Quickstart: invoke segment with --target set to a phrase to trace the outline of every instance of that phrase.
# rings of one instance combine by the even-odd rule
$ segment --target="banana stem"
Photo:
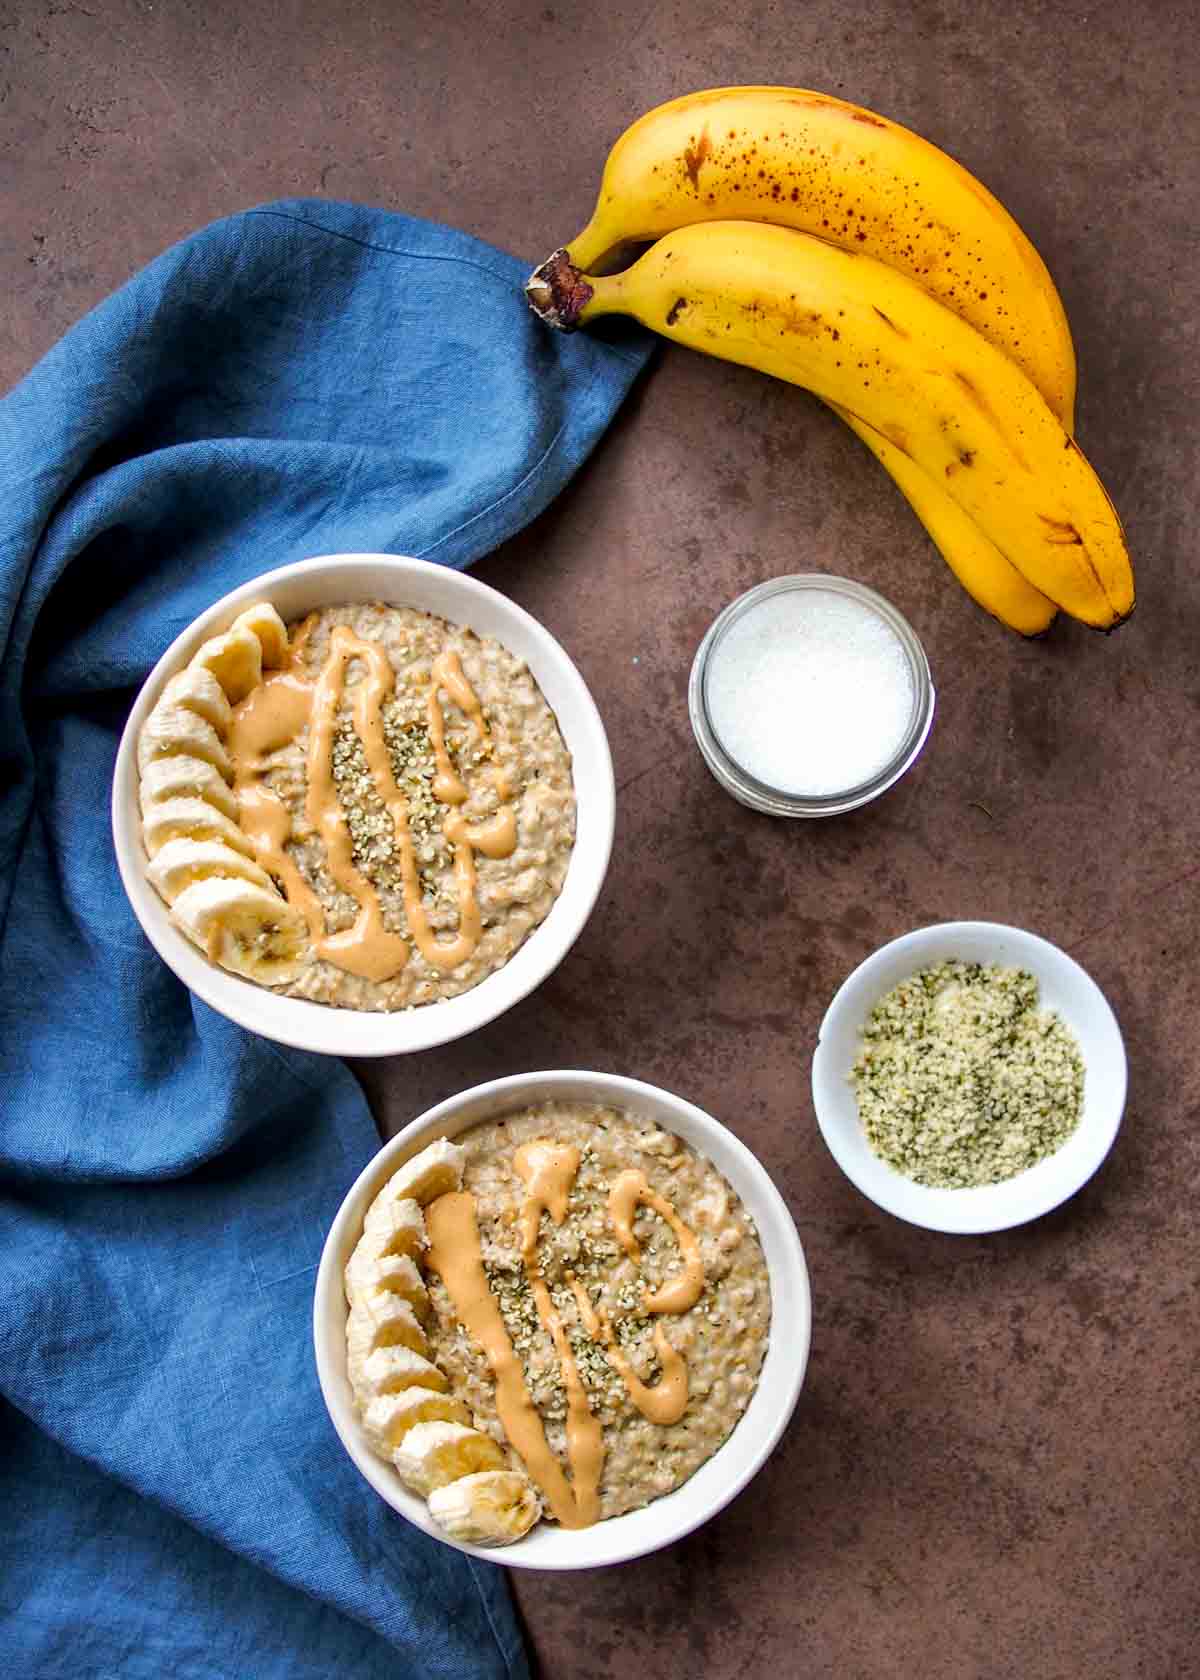
[[[571,261],[565,248],[555,252],[534,270],[525,286],[526,297],[532,310],[546,323],[557,330],[571,332],[579,325],[585,307],[592,298],[594,289]]]
[[[621,227],[611,230],[602,225],[599,208],[591,221],[564,249],[571,262],[579,272],[591,275],[612,272],[614,268],[622,266],[621,260],[628,248],[639,243],[626,228]]]

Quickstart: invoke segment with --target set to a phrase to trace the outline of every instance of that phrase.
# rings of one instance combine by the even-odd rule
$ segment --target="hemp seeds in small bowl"
[[[813,1061],[813,1091],[818,1123],[834,1158],[859,1190],[895,1216],[940,1232],[975,1233],[1004,1229],[1038,1217],[1071,1196],[1095,1172],[1112,1146],[1124,1107],[1127,1068],[1120,1032],[1106,999],[1083,969],[1056,946],[1020,929],[992,923],[960,922],[929,927],[895,940],[866,960],[839,989],[826,1015]]]

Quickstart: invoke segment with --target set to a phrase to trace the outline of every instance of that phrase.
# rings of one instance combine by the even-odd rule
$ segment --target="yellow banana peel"
[[[755,220],[796,228],[886,263],[916,281],[1017,362],[1070,430],[1075,392],[1075,360],[1067,319],[1053,282],[1037,250],[997,199],[964,167],[921,136],[880,114],[814,90],[759,86],[711,89],[678,98],[643,115],[616,141],[606,162],[595,211],[586,228],[563,249],[581,274],[599,274],[617,247],[652,241],[683,226],[705,221]]]
[[[834,405],[835,411],[874,454],[905,497],[962,587],[984,610],[1027,638],[1046,634],[1057,615],[1056,606],[1006,559],[962,507],[940,488],[913,461],[864,421]]]
[[[1079,620],[1110,630],[1133,610],[1133,575],[1119,519],[1097,476],[1029,378],[1015,363],[916,282],[886,264],[792,229],[756,222],[695,223],[666,234],[627,271],[584,279],[569,269],[561,287],[550,269],[530,289],[530,302],[558,326],[575,326],[609,313],[627,314],[676,342],[804,386],[880,434],[952,500],[1034,588]]]
[[[696,222],[734,218],[794,227],[887,262],[920,283],[1021,365],[1069,431],[1073,424],[1075,357],[1065,313],[1045,264],[1011,215],[971,173],[927,140],[880,114],[814,90],[762,85],[703,90],[661,105],[640,118],[615,142],[606,164],[596,207],[587,227],[533,276],[534,285],[552,267],[562,287],[568,274],[604,274],[635,246]],[[1021,576],[948,495],[869,426],[838,410],[890,473],[959,581],[983,608],[1024,635],[1042,633],[1056,616],[1053,604]]]

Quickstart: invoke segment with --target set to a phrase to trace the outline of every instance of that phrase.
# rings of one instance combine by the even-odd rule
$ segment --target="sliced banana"
[[[407,1254],[416,1261],[428,1245],[423,1213],[419,1203],[410,1196],[392,1195],[390,1182],[374,1201],[368,1210],[364,1222],[364,1236],[368,1235],[377,1241],[379,1254]]]
[[[177,673],[166,684],[156,706],[177,706],[192,710],[207,721],[223,737],[232,722],[232,711],[223,689],[212,672],[203,667],[189,667]]]
[[[367,1362],[376,1351],[399,1346],[425,1357],[429,1351],[426,1336],[409,1303],[397,1295],[386,1294],[373,1298],[360,1298],[351,1309],[347,1326],[347,1360],[349,1377],[357,1399],[363,1406],[374,1392],[366,1373]],[[378,1375],[381,1365],[374,1368]]]
[[[381,1293],[394,1294],[403,1300],[419,1318],[427,1316],[429,1309],[429,1297],[420,1273],[413,1261],[407,1255],[386,1255],[379,1257],[363,1247],[368,1237],[358,1245],[345,1270],[345,1291],[351,1306],[360,1296]]]
[[[459,1145],[439,1138],[402,1166],[389,1181],[384,1193],[392,1200],[411,1198],[423,1207],[442,1195],[461,1188],[466,1153]]]
[[[143,839],[147,853],[152,858],[171,840],[218,841],[252,859],[254,852],[253,843],[241,828],[213,805],[199,797],[167,798],[148,806],[143,817]]]
[[[285,984],[296,978],[312,959],[307,925],[303,917],[275,892],[248,881],[213,877],[195,882],[178,895],[171,909],[171,919],[214,961],[234,973],[267,986]]]
[[[279,667],[283,663],[288,647],[287,628],[271,602],[263,601],[252,604],[235,618],[231,629],[246,628],[258,638],[260,644],[262,665],[270,668]]]
[[[203,643],[190,662],[192,668],[208,669],[219,683],[231,705],[236,705],[261,682],[263,657],[261,642],[251,629],[241,625]]]
[[[502,1450],[492,1438],[469,1426],[457,1423],[432,1421],[417,1424],[407,1431],[393,1455],[393,1462],[402,1481],[412,1491],[426,1497],[436,1489],[472,1473],[507,1467]]]
[[[449,1384],[445,1374],[429,1359],[407,1347],[392,1345],[377,1348],[362,1365],[360,1381],[354,1389],[363,1411],[376,1398],[412,1387],[448,1392]]]
[[[347,1323],[347,1347],[351,1360],[364,1359],[377,1349],[393,1345],[405,1345],[421,1352],[425,1351],[425,1334],[411,1304],[398,1293],[381,1292],[377,1294],[360,1296],[353,1301]]]
[[[188,707],[158,703],[141,729],[138,744],[138,774],[144,774],[148,765],[160,758],[185,755],[211,763],[227,782],[232,782],[233,774],[231,763],[217,731],[210,722]]]
[[[451,1394],[412,1385],[397,1392],[381,1395],[370,1402],[363,1415],[363,1432],[370,1446],[380,1457],[390,1460],[395,1449],[409,1430],[419,1423],[439,1421],[471,1426],[471,1416],[465,1405]]]
[[[522,1538],[541,1516],[541,1505],[533,1486],[525,1475],[511,1469],[477,1471],[433,1490],[428,1497],[429,1514],[451,1538],[462,1542],[483,1545],[503,1545]]]
[[[146,872],[148,881],[169,905],[188,887],[198,881],[218,877],[246,880],[266,889],[275,891],[270,876],[254,860],[219,840],[195,840],[183,837],[167,841],[149,862]]]
[[[409,1197],[389,1205],[389,1213],[394,1213],[394,1217],[365,1221],[363,1232],[346,1267],[347,1297],[352,1301],[351,1284],[355,1279],[362,1279],[356,1286],[360,1289],[374,1287],[369,1269],[387,1258],[406,1259],[413,1263],[427,1244],[423,1214],[418,1204]],[[422,1297],[412,1296],[414,1308],[418,1305]]]
[[[425,1356],[429,1351],[426,1335],[411,1304],[398,1294],[385,1293],[371,1300],[357,1300],[352,1307],[347,1326],[347,1343],[348,1363],[352,1369],[360,1365],[371,1353],[382,1347],[403,1346]]]
[[[139,791],[143,813],[152,804],[167,799],[196,796],[213,805],[232,821],[237,822],[239,811],[237,796],[214,766],[210,762],[182,754],[151,760],[142,776]]]

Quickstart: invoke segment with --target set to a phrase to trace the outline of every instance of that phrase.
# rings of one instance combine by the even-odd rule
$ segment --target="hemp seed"
[[[993,1184],[1011,1178],[1059,1149],[1078,1125],[1083,1101],[1084,1065],[1074,1037],[1055,1014],[1039,1009],[1036,977],[1024,970],[950,960],[927,968],[892,989],[874,1008],[863,1027],[860,1047],[850,1075],[867,1139],[875,1154],[915,1182],[932,1187],[958,1188]]]

